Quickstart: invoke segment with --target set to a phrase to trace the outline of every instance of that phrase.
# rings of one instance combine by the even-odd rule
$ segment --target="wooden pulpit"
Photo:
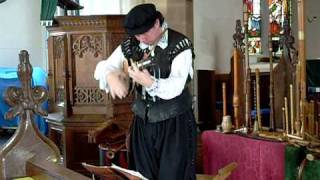
[[[67,167],[82,173],[87,173],[80,163],[85,162],[92,164],[99,164],[99,143],[92,141],[88,142],[89,133],[97,129],[102,126],[107,122],[116,119],[116,122],[127,129],[131,120],[131,116],[130,99],[120,100],[112,100],[110,96],[103,90],[99,89],[98,81],[94,79],[94,71],[98,62],[107,58],[127,35],[122,27],[123,15],[102,15],[100,16],[62,16],[55,19],[56,24],[51,27],[46,27],[49,33],[48,44],[48,58],[49,107],[49,115],[47,119],[49,126],[49,138],[53,140],[61,150],[63,159],[63,164]]]

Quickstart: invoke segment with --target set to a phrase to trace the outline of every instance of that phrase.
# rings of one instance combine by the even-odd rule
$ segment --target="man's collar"
[[[162,28],[162,31],[165,31],[160,39],[156,45],[162,48],[163,49],[165,49],[168,45],[168,33],[167,28],[168,30],[168,24],[164,21],[161,28]],[[150,48],[148,49],[151,50],[153,46],[151,45],[146,44],[142,42],[140,42],[139,47],[142,49]]]

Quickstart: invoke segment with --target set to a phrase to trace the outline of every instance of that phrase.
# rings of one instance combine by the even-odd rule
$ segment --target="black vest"
[[[157,99],[154,103],[154,99],[149,96],[144,97],[141,94],[142,87],[137,85],[136,90],[137,94],[136,99],[133,105],[133,112],[140,117],[144,119],[148,119],[149,122],[157,122],[172,118],[190,109],[192,104],[192,98],[190,94],[186,88],[182,94],[170,100],[164,100],[157,97]],[[171,65],[174,58],[180,53],[187,49],[191,49],[193,55],[193,49],[191,41],[187,37],[182,34],[171,29],[168,29],[168,45],[164,50],[160,47],[156,46],[154,50],[154,57],[151,58],[155,65],[148,68],[147,69],[151,74],[155,75],[155,78],[167,78],[171,71]],[[122,51],[126,59],[134,61],[139,61],[142,59],[144,52],[139,46],[139,41],[133,37],[128,37],[121,45]],[[190,81],[191,77],[188,77],[188,81]]]

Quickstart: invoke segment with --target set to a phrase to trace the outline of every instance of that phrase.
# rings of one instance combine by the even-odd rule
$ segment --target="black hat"
[[[140,4],[131,9],[124,19],[124,27],[129,35],[133,35],[142,34],[146,32],[151,28],[152,28],[157,18],[161,17],[162,16],[160,12],[156,10],[156,8],[154,4]]]

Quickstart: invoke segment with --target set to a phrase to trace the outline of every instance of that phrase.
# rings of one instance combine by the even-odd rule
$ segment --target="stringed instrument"
[[[125,82],[128,88],[128,95],[132,94],[133,93],[136,86],[136,82],[129,78],[128,69],[132,66],[134,65],[135,66],[140,70],[146,69],[153,66],[156,66],[156,64],[150,56],[149,58],[147,54],[147,58],[144,58],[139,61],[134,62],[131,58],[129,61],[126,58],[123,63],[123,72],[125,73],[126,77],[121,79]]]

